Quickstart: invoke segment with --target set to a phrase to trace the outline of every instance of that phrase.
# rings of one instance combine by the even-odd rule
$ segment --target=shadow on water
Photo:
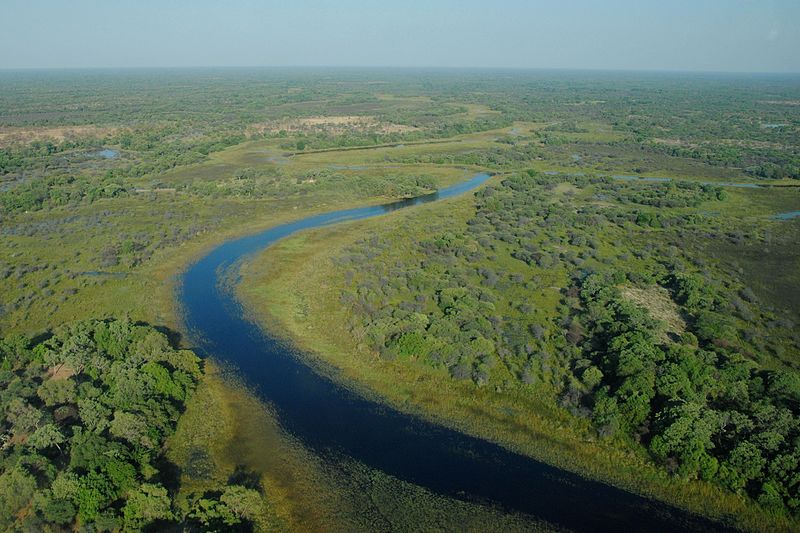
[[[280,226],[220,245],[184,273],[179,287],[188,332],[199,353],[213,356],[236,366],[246,381],[256,387],[263,399],[272,404],[283,427],[316,453],[331,460],[344,456],[440,494],[464,500],[496,504],[510,511],[521,512],[556,525],[580,531],[601,531],[629,528],[640,531],[723,530],[720,524],[510,452],[500,446],[434,424],[364,398],[315,372],[293,353],[292,349],[245,319],[240,304],[218,283],[227,268],[244,258],[297,231],[380,215],[399,209],[460,195],[483,184],[491,176],[481,173],[467,181],[426,196],[388,204],[326,213]]]

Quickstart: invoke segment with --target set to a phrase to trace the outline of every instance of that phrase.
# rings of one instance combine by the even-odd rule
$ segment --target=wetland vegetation
[[[321,212],[420,196],[486,171],[495,176],[478,192],[382,217],[299,234],[248,260],[240,269],[236,290],[252,319],[291,340],[345,386],[394,407],[550,463],[745,529],[796,529],[800,497],[800,219],[788,215],[800,208],[800,95],[797,77],[583,72],[257,69],[191,69],[174,71],[0,71],[0,324],[2,371],[0,522],[7,529],[137,529],[175,524],[191,529],[330,529],[419,528],[530,529],[527,518],[428,491],[345,458],[318,457],[281,429],[279,416],[252,395],[245,377],[193,354],[175,291],[176,277],[217,243]]]

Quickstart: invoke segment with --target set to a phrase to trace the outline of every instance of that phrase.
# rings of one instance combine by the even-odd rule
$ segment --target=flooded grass
[[[238,473],[256,474],[264,490],[263,514],[258,524],[260,530],[291,531],[422,531],[445,530],[474,531],[543,531],[553,529],[546,524],[487,505],[460,501],[440,496],[349,459],[341,457],[320,457],[310,452],[282,429],[271,409],[246,388],[233,370],[222,367],[214,361],[207,361],[204,378],[168,444],[167,457],[181,469],[181,493],[184,503],[189,494],[213,490]],[[198,453],[207,453],[212,466],[203,477],[187,475]]]

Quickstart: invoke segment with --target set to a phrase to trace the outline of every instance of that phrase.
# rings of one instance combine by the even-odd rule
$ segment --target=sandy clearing
[[[367,115],[341,115],[339,116],[320,116],[274,121],[258,124],[254,124],[249,127],[250,131],[260,133],[266,132],[275,133],[280,131],[295,132],[307,132],[322,131],[334,134],[340,134],[350,131],[374,131],[380,133],[403,133],[418,130],[414,127],[382,121],[373,116]]]
[[[77,126],[41,127],[18,127],[0,126],[0,146],[5,146],[16,143],[25,144],[35,141],[45,141],[47,140],[59,142],[70,139],[74,139],[90,137],[104,137],[116,133],[121,128],[113,127],[105,127],[90,125]]]
[[[652,318],[662,321],[665,325],[665,335],[663,340],[668,340],[667,334],[682,335],[686,329],[686,324],[684,320],[681,316],[678,307],[672,299],[667,289],[659,286],[654,286],[646,288],[642,288],[627,286],[623,286],[621,290],[623,297],[638,306],[646,309]]]

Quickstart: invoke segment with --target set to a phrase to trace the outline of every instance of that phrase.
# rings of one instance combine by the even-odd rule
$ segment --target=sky
[[[223,66],[346,66],[535,68],[753,72],[800,72],[800,0],[361,0],[0,0],[0,68],[168,67]]]

